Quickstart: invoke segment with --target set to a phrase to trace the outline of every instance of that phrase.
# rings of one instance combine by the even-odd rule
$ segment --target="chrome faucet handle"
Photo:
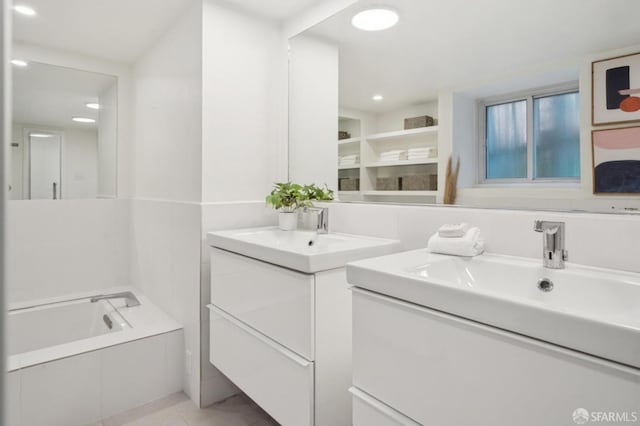
[[[326,207],[307,207],[305,206],[303,211],[311,211],[316,212],[317,218],[316,231],[320,234],[324,234],[328,233],[329,209]]]
[[[534,220],[534,231],[539,232],[543,234],[543,242],[542,253],[543,265],[546,267],[556,269],[564,268],[564,263],[568,258],[568,252],[565,248],[565,222]]]

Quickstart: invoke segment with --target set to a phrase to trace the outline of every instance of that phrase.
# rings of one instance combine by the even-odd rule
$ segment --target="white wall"
[[[591,65],[592,61],[638,52],[640,45],[604,52],[598,52],[581,57],[567,59],[561,63],[539,64],[536,69],[495,77],[490,81],[470,83],[467,87],[451,90],[443,90],[439,97],[441,120],[439,141],[441,164],[451,152],[461,157],[461,168],[457,204],[486,207],[561,209],[570,209],[605,212],[623,210],[627,208],[640,208],[640,201],[637,196],[613,195],[593,195],[593,175],[591,130],[618,126],[591,126]],[[477,185],[479,156],[477,101],[490,97],[548,86],[563,84],[572,81],[578,80],[580,96],[580,138],[581,182],[575,185],[483,186]],[[442,163],[439,168],[444,171]]]
[[[640,238],[640,215],[625,215],[504,210],[438,206],[385,205],[345,203],[326,203],[330,208],[330,231],[400,239],[403,251],[426,247],[427,240],[442,224],[466,222],[479,227],[486,242],[487,252],[541,259],[542,236],[533,231],[534,220],[562,221],[566,223],[566,243],[570,262],[592,266],[640,272],[640,264],[638,260],[638,242]]]
[[[118,126],[117,113],[117,83],[104,91],[99,97],[100,110],[99,111],[98,144],[98,163],[97,167],[98,177],[98,181],[97,196],[101,198],[115,197],[117,184],[117,130]]]
[[[0,163],[3,171],[7,171],[8,155],[7,141],[11,139],[11,128],[10,65],[11,12],[9,8],[10,2],[6,0],[1,0],[0,5],[0,65],[0,102]],[[6,173],[0,173],[0,329],[4,330],[6,317],[5,296],[6,277],[5,268],[6,263],[5,234],[5,226],[6,220],[5,212],[7,204],[7,185],[8,181]],[[5,375],[0,380],[0,424],[6,424],[6,404],[5,399],[9,399],[6,392]],[[0,371],[5,372],[5,350],[4,339],[0,339]]]
[[[395,131],[404,129],[404,119],[406,118],[427,115],[433,117],[437,126],[438,122],[438,104],[437,100],[434,100],[414,105],[410,105],[394,110],[383,113],[376,114],[376,133]]]
[[[287,136],[278,128],[282,89],[280,79],[281,65],[284,57],[280,47],[280,33],[276,24],[238,12],[218,1],[204,0],[203,5],[203,42],[202,165],[202,200],[206,202],[253,200],[262,200],[276,178],[279,139]]]
[[[326,185],[332,188],[337,188],[337,173],[338,155],[337,148],[339,107],[338,106],[338,51],[337,47],[319,39],[306,35],[299,35],[290,40],[291,54],[289,64],[289,180],[296,183]]]
[[[202,30],[201,5],[194,2],[165,34],[138,59],[133,68],[134,111],[134,197],[131,201],[131,218],[129,231],[131,283],[142,289],[146,296],[184,326],[185,352],[184,390],[197,403],[200,398],[200,362],[199,315],[200,271],[201,176],[202,124]]]
[[[50,297],[128,284],[128,247],[125,233],[127,229],[127,202],[123,200],[85,200],[38,200],[10,201],[8,208],[8,225],[6,238],[8,263],[7,294],[9,303]]]
[[[202,96],[202,26],[200,6],[196,4],[189,9],[166,34],[137,61],[133,69],[135,126],[134,131],[135,148],[134,157],[135,164],[134,193],[135,198],[200,202],[202,173],[201,160],[202,120],[201,116]]]
[[[14,302],[128,284],[128,266],[129,248],[125,233],[128,226],[128,204],[122,200],[43,200],[39,201],[10,201],[8,208],[7,256],[10,260],[7,276],[8,297],[10,302]],[[127,147],[131,145],[129,135],[129,68],[124,65],[53,49],[18,43],[13,46],[15,55],[30,60],[60,66],[113,75],[118,78],[118,112],[121,117],[118,128],[118,143],[125,148],[120,151],[118,175],[119,182],[129,182],[128,152]]]
[[[273,224],[275,216],[264,204],[264,198],[275,181],[285,177],[287,164],[282,147],[286,145],[286,128],[282,128],[284,108],[282,94],[285,89],[283,77],[286,52],[282,49],[280,29],[276,23],[240,12],[219,1],[203,0],[203,25],[202,184],[202,242],[207,232],[214,230]],[[200,329],[202,342],[200,364],[202,381],[200,404],[206,406],[236,392],[236,388],[209,362],[209,315],[205,305],[209,302],[209,248],[203,243],[201,250],[201,266]]]

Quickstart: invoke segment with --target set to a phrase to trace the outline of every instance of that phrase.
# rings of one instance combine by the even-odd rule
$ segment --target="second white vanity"
[[[351,400],[348,390],[351,385],[351,296],[346,279],[345,264],[350,261],[383,255],[397,251],[400,244],[396,241],[340,234],[319,234],[307,231],[281,231],[276,228],[256,228],[208,233],[207,241],[211,249],[210,361],[277,421],[284,426],[346,426],[351,424]]]
[[[486,254],[473,259],[434,254],[422,249],[352,263],[347,267],[349,283],[355,284],[353,302],[353,370],[354,426],[427,425],[450,426],[490,425],[495,426],[527,425],[531,426],[597,423],[614,418],[619,422],[640,422],[640,275],[569,264],[562,270],[543,268],[541,260]]]

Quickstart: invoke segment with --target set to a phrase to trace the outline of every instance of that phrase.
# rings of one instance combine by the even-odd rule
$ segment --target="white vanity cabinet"
[[[242,390],[283,426],[345,426],[351,424],[351,396],[348,391],[351,384],[351,293],[348,288],[344,267],[315,273],[303,273],[216,248],[211,248],[210,361]]]
[[[613,412],[630,419],[635,415],[640,419],[640,370],[488,326],[359,288],[353,288],[353,370],[354,426],[421,425],[454,426],[514,426],[571,425],[575,409],[584,408],[593,416],[600,412]]]

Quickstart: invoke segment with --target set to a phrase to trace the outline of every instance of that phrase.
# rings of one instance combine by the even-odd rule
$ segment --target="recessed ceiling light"
[[[90,109],[99,110],[101,107],[99,103],[95,103],[89,102],[91,103],[86,103],[85,106]]]
[[[36,15],[36,11],[32,8],[28,6],[24,5],[15,5],[13,8],[16,12],[26,16],[34,16]]]
[[[362,11],[355,15],[352,19],[352,25],[358,29],[366,31],[378,31],[390,28],[397,24],[399,18],[398,13],[390,9],[382,8],[375,8]]]
[[[41,138],[48,138],[53,136],[52,134],[40,133],[32,133],[28,136],[32,137]]]
[[[95,119],[83,117],[73,117],[72,120],[76,122],[83,123],[95,123],[96,121]]]
[[[372,99],[375,101],[381,101],[385,98],[382,95],[378,94],[377,94],[372,97]]]
[[[25,67],[29,64],[26,61],[18,59],[14,59],[10,61],[12,65],[20,67]]]

